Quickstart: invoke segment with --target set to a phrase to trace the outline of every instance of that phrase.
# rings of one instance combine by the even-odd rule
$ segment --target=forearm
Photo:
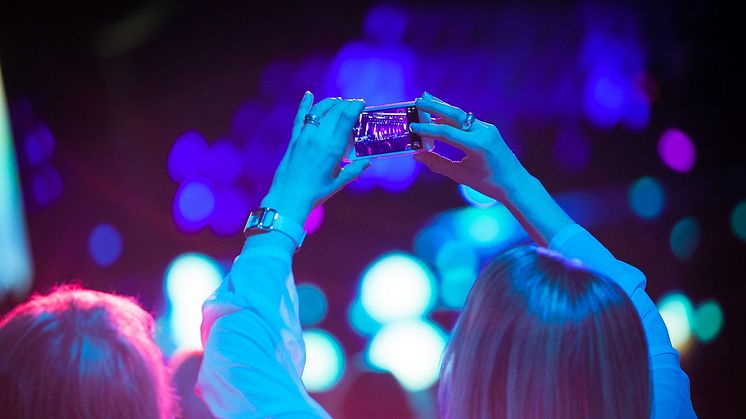
[[[574,222],[545,189],[541,182],[522,167],[508,178],[500,183],[501,187],[497,199],[503,203],[510,211],[536,243],[542,246],[547,246],[554,236],[563,229]]]

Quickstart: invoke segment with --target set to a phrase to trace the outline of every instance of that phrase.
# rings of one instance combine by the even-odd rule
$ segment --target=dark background
[[[55,283],[77,280],[89,287],[135,295],[154,313],[162,308],[162,275],[169,261],[182,252],[198,251],[229,262],[241,248],[241,234],[222,238],[206,229],[190,234],[179,231],[170,215],[176,187],[165,168],[171,144],[184,130],[199,130],[209,141],[226,135],[234,111],[249,98],[271,107],[274,87],[296,102],[305,90],[325,91],[313,72],[304,80],[267,87],[265,68],[280,59],[294,62],[310,56],[327,63],[348,41],[362,38],[365,15],[377,2],[318,3],[304,2],[145,2],[80,4],[10,1],[0,1],[0,60],[12,115],[30,107],[35,118],[46,122],[57,140],[53,160],[63,179],[63,196],[45,208],[34,204],[27,189],[34,169],[19,159],[35,273],[33,290],[44,291]],[[546,81],[547,74],[574,66],[548,53],[514,48],[507,60],[526,71],[495,109],[519,108],[503,126],[496,112],[482,111],[519,147],[523,163],[553,192],[624,187],[640,176],[653,175],[666,184],[668,200],[664,213],[652,222],[625,216],[590,228],[619,258],[639,267],[648,277],[648,291],[654,301],[669,290],[682,289],[696,302],[714,297],[725,310],[723,334],[707,345],[694,345],[682,358],[682,366],[690,376],[693,403],[700,417],[741,417],[744,294],[746,279],[746,244],[735,237],[729,226],[731,208],[746,197],[746,171],[742,131],[746,77],[741,16],[708,1],[662,3],[631,2],[619,7],[635,16],[645,51],[645,67],[656,80],[649,124],[643,131],[631,132],[621,127],[600,130],[579,122],[593,140],[590,163],[581,171],[564,171],[552,162],[550,139],[564,119],[583,119],[579,112],[561,112],[533,105],[542,101],[542,89],[524,80]],[[329,296],[330,314],[321,326],[338,336],[351,356],[363,350],[366,340],[351,332],[343,314],[355,291],[357,276],[370,261],[389,249],[411,250],[415,233],[440,211],[464,205],[454,185],[424,171],[408,192],[395,194],[376,189],[363,193],[343,192],[327,204],[323,228],[309,237],[295,264],[296,275],[317,279]],[[457,64],[460,51],[476,47],[511,49],[488,43],[495,39],[475,31],[454,39],[438,27],[455,18],[452,28],[486,24],[478,11],[513,14],[525,20],[526,29],[501,38],[507,44],[534,37],[527,45],[540,46],[558,32],[571,42],[576,37],[571,19],[587,2],[544,3],[498,2],[494,4],[419,2],[400,7],[410,16],[403,41],[425,62],[428,54],[446,51]],[[676,174],[661,164],[654,150],[661,130],[674,125],[689,133],[697,149],[697,162],[690,174]],[[88,232],[103,220],[118,226],[125,244],[121,259],[108,268],[99,268],[87,254]],[[701,228],[700,244],[691,259],[681,263],[670,254],[668,239],[671,226],[683,216],[696,216]],[[447,93],[432,92],[469,109],[471,95],[456,93],[470,75],[459,77],[458,64],[451,75],[435,84]],[[124,43],[115,25],[145,10],[147,29],[139,40]],[[433,89],[435,68],[421,65],[413,75],[412,89]],[[286,125],[274,128],[279,148],[294,116],[290,107]],[[3,304],[3,313],[17,303],[9,298]],[[453,315],[446,313],[441,320],[447,325]],[[18,156],[24,145],[16,138]],[[534,53],[546,61],[534,63]],[[262,190],[260,181],[251,190]]]

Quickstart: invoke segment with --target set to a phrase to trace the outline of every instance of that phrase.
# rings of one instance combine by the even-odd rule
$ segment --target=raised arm
[[[415,133],[440,140],[461,149],[466,154],[463,160],[455,162],[432,152],[421,154],[415,157],[432,170],[496,199],[505,205],[537,243],[557,251],[567,257],[579,259],[589,267],[613,279],[624,289],[637,310],[645,331],[650,359],[653,393],[653,418],[687,418],[696,417],[690,401],[688,378],[680,367],[678,353],[671,345],[667,330],[655,306],[644,290],[645,277],[638,269],[618,260],[588,232],[573,221],[556,202],[537,179],[530,175],[508,147],[495,126],[478,120],[469,127],[463,125],[468,113],[426,93],[416,102],[420,111],[438,116],[438,123],[427,122],[411,125]]]
[[[203,362],[198,379],[197,389],[215,417],[223,418],[272,417],[328,417],[327,413],[308,395],[301,380],[305,359],[305,348],[298,316],[297,295],[291,271],[292,256],[296,251],[296,243],[288,236],[276,230],[249,237],[220,288],[203,306],[202,336],[205,347]],[[313,97],[308,91],[303,97],[296,116],[288,149],[277,169],[270,189],[261,206],[273,208],[283,217],[302,226],[311,210],[359,175],[366,166],[364,162],[351,164],[340,170],[339,164],[353,125],[364,105],[362,101],[326,99],[313,105]],[[304,116],[309,113],[320,116],[320,124],[304,123]]]

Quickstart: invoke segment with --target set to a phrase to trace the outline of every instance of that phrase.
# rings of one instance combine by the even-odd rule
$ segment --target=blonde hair
[[[439,396],[441,415],[445,418],[560,418],[564,419],[603,418],[611,419],[650,418],[651,391],[646,341],[640,319],[629,298],[617,284],[574,261],[542,248],[525,246],[510,251],[495,259],[479,276],[468,297],[443,358]]]
[[[167,371],[160,351],[152,339],[154,319],[131,298],[64,285],[47,295],[38,295],[13,309],[0,323],[0,411],[11,417],[34,418],[143,418],[164,419],[172,416],[173,398]]]

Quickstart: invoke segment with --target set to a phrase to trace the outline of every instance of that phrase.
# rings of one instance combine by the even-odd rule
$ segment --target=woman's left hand
[[[370,164],[366,161],[356,161],[340,169],[340,162],[347,146],[352,128],[365,104],[363,100],[343,100],[339,98],[328,98],[313,104],[314,96],[309,92],[305,92],[296,115],[288,148],[276,171],[272,184],[266,197],[262,202],[262,206],[273,208],[302,225],[313,208],[328,199],[347,184],[359,176]],[[320,126],[303,122],[307,113],[320,116]]]

